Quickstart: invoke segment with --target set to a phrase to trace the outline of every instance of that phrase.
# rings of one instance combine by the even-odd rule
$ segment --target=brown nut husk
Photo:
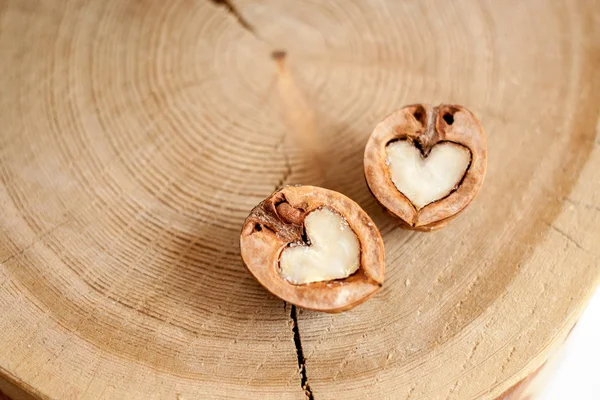
[[[303,308],[333,313],[349,310],[371,297],[383,285],[385,268],[385,255],[383,241],[377,228],[369,216],[352,200],[337,192],[313,186],[288,186],[274,193],[254,208],[244,222],[240,238],[241,255],[245,265],[254,277],[269,291],[283,300]],[[298,285],[290,282],[281,275],[279,263],[282,251],[292,244],[301,242],[307,245],[303,220],[313,211],[325,207],[342,216],[357,237],[360,247],[360,265],[357,271],[346,278]]]
[[[479,191],[485,176],[487,160],[487,154],[485,133],[477,118],[467,109],[458,105],[441,105],[436,107],[426,104],[418,104],[405,107],[391,114],[375,127],[366,145],[364,157],[364,171],[367,183],[372,193],[377,200],[390,214],[399,219],[403,226],[413,230],[430,231],[443,227],[459,213],[472,201]],[[421,159],[425,162],[436,145],[446,143],[464,147],[470,151],[470,160],[465,172],[448,194],[421,207],[417,207],[405,194],[400,191],[392,180],[387,150],[387,146],[395,142],[404,140],[415,146],[420,152]]]

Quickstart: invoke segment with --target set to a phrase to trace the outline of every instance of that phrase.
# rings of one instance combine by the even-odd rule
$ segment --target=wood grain
[[[496,397],[540,367],[576,321],[600,278],[600,146],[598,117],[600,108],[600,4],[596,1],[543,0],[365,1],[179,0],[162,2],[142,0],[0,0],[0,339],[0,372],[4,381],[40,398],[317,398],[467,399]],[[277,187],[293,182],[336,189],[361,204],[383,233],[388,263],[385,287],[371,300],[352,311],[336,316],[292,310],[260,287],[243,268],[238,251],[239,228],[250,209]],[[489,142],[487,179],[476,201],[445,230],[429,234],[401,231],[371,197],[362,176],[363,147],[374,125],[394,110],[411,103],[455,103],[464,105],[481,118]]]

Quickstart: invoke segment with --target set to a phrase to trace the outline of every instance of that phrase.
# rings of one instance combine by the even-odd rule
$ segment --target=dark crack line
[[[574,200],[568,197],[562,197],[562,199],[566,201],[575,206],[580,206],[590,210],[596,211],[600,212],[600,207],[577,201]]]
[[[588,252],[587,249],[582,246],[573,238],[565,232],[557,227],[555,225],[546,223],[546,224],[549,228],[557,233],[564,238],[569,242],[575,245],[576,247],[585,252]]]
[[[36,236],[34,240],[16,253],[1,261],[0,260],[0,265],[7,263],[14,259],[19,257],[33,247],[41,243],[45,245],[44,240],[51,235],[56,231],[67,224],[71,222],[70,217],[55,226]]]
[[[301,377],[301,386],[305,394],[309,400],[314,400],[314,396],[310,387],[308,380],[306,369],[305,359],[300,335],[299,327],[297,317],[297,310],[295,305],[291,305],[291,310],[290,315],[293,324],[292,328],[294,335],[294,342],[295,344],[298,362],[298,367],[300,371]]]
[[[241,26],[246,30],[255,36],[256,36],[256,32],[253,27],[243,16],[236,7],[232,4],[231,0],[211,0],[214,4],[225,7],[230,14],[234,16]]]
[[[292,326],[299,370],[301,375],[301,386],[308,400],[314,400],[314,396],[310,387],[306,371],[305,359],[301,341],[297,317],[297,310],[295,305],[291,305],[290,315],[292,322]],[[225,7],[230,14],[234,16],[240,25],[247,31],[257,38],[260,39],[254,28],[244,17],[236,7],[232,4],[231,0],[210,0],[216,5]],[[276,185],[276,190],[281,189],[289,177],[292,173],[292,168],[289,156],[284,149],[283,153],[285,164],[285,170],[282,176],[278,181]],[[273,58],[277,60],[281,59],[285,56],[285,52],[276,50],[273,54]],[[284,144],[286,134],[284,133],[275,148],[280,149]],[[284,312],[287,307],[287,302],[284,302]]]

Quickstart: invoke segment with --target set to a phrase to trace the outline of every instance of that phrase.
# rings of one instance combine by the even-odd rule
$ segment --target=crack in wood
[[[564,238],[569,242],[575,245],[576,247],[585,252],[588,252],[588,250],[578,243],[575,239],[565,232],[553,224],[551,224],[547,223],[547,226],[552,230],[557,233]]]
[[[214,4],[225,7],[230,14],[233,15],[240,25],[246,30],[255,36],[257,35],[252,25],[247,21],[234,4],[232,4],[231,0],[209,0]]]
[[[301,386],[308,400],[314,400],[314,396],[311,389],[309,384],[307,375],[305,359],[300,334],[298,322],[297,317],[297,310],[295,305],[291,305],[290,317],[292,321],[292,327],[298,362],[298,367],[300,372],[301,378]]]
[[[297,310],[295,305],[291,305],[290,315],[292,322],[292,327],[298,362],[298,366],[301,376],[301,386],[308,400],[314,400],[314,396],[308,382],[304,354],[302,346],[297,318]],[[248,22],[230,0],[209,0],[217,5],[225,7],[230,14],[234,16],[240,25],[246,30],[256,37],[258,36],[252,25]],[[283,151],[285,167],[284,173],[275,186],[275,190],[280,190],[284,185],[287,180],[292,173],[292,166],[287,152]],[[276,60],[283,60],[285,56],[285,52],[281,51],[274,51],[272,57]],[[285,140],[286,134],[285,131],[275,149],[282,147]],[[286,310],[287,302],[284,302],[284,310]]]
[[[284,187],[287,180],[292,173],[292,167],[289,156],[284,146],[285,146],[286,132],[284,131],[275,147],[275,151],[281,151],[284,159],[285,170],[275,186],[275,192],[281,189]]]
[[[30,249],[35,246],[41,243],[46,246],[44,240],[55,232],[62,227],[71,222],[71,218],[67,218],[67,219],[47,230],[46,231],[36,235],[32,242],[27,245],[16,253],[12,255],[1,261],[0,260],[0,265],[6,264],[12,260],[21,256]]]
[[[579,201],[574,200],[568,197],[562,197],[561,199],[573,205],[578,207],[582,207],[592,211],[595,211],[600,212],[600,207],[590,204]]]

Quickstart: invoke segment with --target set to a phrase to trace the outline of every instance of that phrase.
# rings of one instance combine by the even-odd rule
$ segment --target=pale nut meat
[[[487,161],[486,141],[484,131],[476,117],[467,109],[458,105],[441,105],[437,107],[424,104],[406,106],[390,115],[376,126],[366,145],[364,159],[364,171],[368,186],[376,199],[388,212],[400,220],[403,225],[411,229],[427,231],[441,228],[465,208],[477,194],[484,180]]]
[[[280,270],[283,277],[290,282],[296,284],[302,284],[347,278],[360,267],[360,244],[357,237],[343,217],[328,207],[324,206],[307,214],[304,220],[306,243],[302,242],[292,243],[282,251],[280,259]]]
[[[244,222],[240,238],[241,255],[245,265],[254,277],[269,291],[283,300],[303,308],[328,312],[341,312],[352,308],[374,295],[383,284],[385,268],[383,240],[375,224],[359,205],[340,193],[312,186],[288,186],[274,193],[254,208]]]
[[[389,167],[390,177],[396,188],[410,200],[418,211],[427,205],[444,197],[451,193],[463,177],[469,165],[471,158],[469,150],[462,146],[447,142],[440,143],[433,148],[427,157],[423,157],[419,149],[407,140],[399,140],[386,145],[387,157],[386,162]]]

